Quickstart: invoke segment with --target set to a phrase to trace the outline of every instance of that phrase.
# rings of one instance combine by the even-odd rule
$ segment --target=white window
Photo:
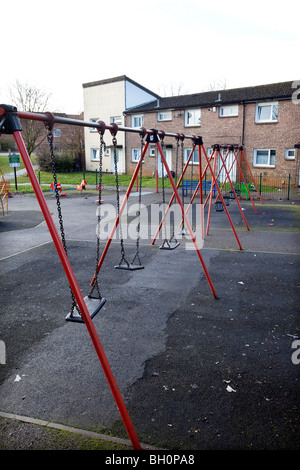
[[[142,115],[133,115],[132,118],[132,127],[136,128],[137,127],[142,127],[144,124],[144,116]]]
[[[199,165],[199,150],[200,149],[196,148],[193,153],[193,155],[190,160],[189,163],[190,165],[192,162]],[[186,163],[191,153],[192,149],[193,148],[185,148],[184,151],[184,163]]]
[[[61,137],[61,129],[59,128],[54,128],[53,131],[53,137]]]
[[[229,106],[224,106],[220,107],[219,114],[220,117],[225,117],[238,116],[238,105],[227,105]]]
[[[285,159],[288,160],[295,160],[295,149],[286,149],[285,152]]]
[[[201,109],[187,109],[189,110],[185,110],[185,126],[200,126],[201,122]]]
[[[278,118],[278,102],[270,102],[266,103],[257,103],[256,108],[255,122],[260,123],[277,122]]]
[[[131,157],[132,162],[137,163],[141,155],[141,149],[139,148],[133,148],[132,151],[132,159]]]
[[[98,148],[91,148],[91,160],[94,161],[99,161],[100,157],[100,149]]]
[[[172,120],[172,112],[170,111],[165,111],[161,112],[158,112],[157,119],[159,121],[167,121]]]
[[[254,149],[254,156],[253,165],[257,167],[275,167],[275,162],[276,150],[274,149]]]
[[[110,123],[116,123],[117,125],[121,125],[122,123],[122,117],[120,116],[112,116],[114,117],[110,117]]]
[[[90,132],[95,132],[98,130],[94,127],[90,127]],[[96,123],[98,119],[94,118],[89,120],[91,121],[89,122],[93,122]]]

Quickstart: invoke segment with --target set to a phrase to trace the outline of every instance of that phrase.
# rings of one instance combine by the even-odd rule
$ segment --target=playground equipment
[[[216,292],[186,214],[177,188],[167,164],[162,148],[160,139],[167,135],[179,139],[179,134],[166,134],[162,131],[131,128],[119,127],[115,124],[106,125],[102,122],[93,123],[55,116],[51,113],[42,113],[19,112],[14,106],[6,105],[0,105],[0,134],[12,134],[20,153],[55,247],[69,283],[74,303],[73,315],[76,308],[77,320],[84,322],[91,339],[126,429],[134,449],[140,450],[141,446],[106,356],[92,319],[94,311],[94,304],[90,309],[89,302],[91,295],[84,299],[82,294],[67,255],[66,243],[59,197],[53,148],[53,127],[55,123],[76,125],[77,126],[96,127],[100,135],[100,142],[105,129],[109,129],[115,136],[118,131],[127,132],[135,132],[146,138],[146,142],[144,146],[130,183],[111,232],[114,233],[118,225],[131,190],[140,170],[148,147],[150,143],[156,145],[173,189],[174,195],[180,207],[183,219],[191,237],[195,250],[200,261],[213,296],[217,298]],[[50,150],[55,193],[57,200],[61,237],[60,237],[39,184],[33,168],[21,134],[22,129],[20,118],[43,122],[47,130],[47,137]],[[98,281],[97,277],[102,263],[112,239],[111,235],[101,256],[98,241],[97,246],[95,273],[91,283],[91,291],[98,286]],[[101,209],[101,199],[102,183],[101,179],[102,169],[102,158],[100,158],[99,169],[100,176],[98,202]],[[101,297],[96,300],[98,306],[105,300]],[[186,138],[194,140],[194,136],[185,136],[181,135],[181,139]],[[101,218],[99,209],[98,216],[98,223]]]

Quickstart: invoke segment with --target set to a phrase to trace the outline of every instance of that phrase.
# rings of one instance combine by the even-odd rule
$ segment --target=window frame
[[[201,125],[201,108],[188,108],[190,109],[186,109],[184,115],[184,126],[187,127],[200,127]],[[199,116],[198,118],[195,116],[193,117],[193,121],[190,125],[190,123],[188,123],[188,113],[192,113],[193,116],[196,112],[199,112]],[[199,119],[199,123],[195,123],[195,119]]]
[[[56,138],[60,138],[61,136],[61,128],[55,128],[54,126],[53,131],[53,137]]]
[[[141,148],[132,148],[131,151],[131,162],[134,163],[138,163],[139,160],[141,155]],[[137,156],[135,157],[134,155],[136,154]]]
[[[122,125],[122,116],[118,115],[119,116],[114,116],[110,117],[110,123],[116,123],[118,125]]]
[[[199,149],[196,147],[193,153],[193,155],[189,162],[189,165],[193,163],[195,165],[199,165]],[[191,148],[185,147],[184,150],[184,163],[185,165],[189,157],[192,150],[192,146]],[[195,155],[198,159],[198,161],[195,161]]]
[[[254,149],[253,160],[253,167],[262,168],[275,168],[276,162],[276,149],[272,148],[263,149],[261,148],[256,148]],[[257,152],[258,152],[261,151],[268,152],[268,163],[257,163]],[[274,164],[271,164],[271,152],[274,152]]]
[[[89,128],[90,132],[97,132],[97,128],[93,127],[91,127]],[[89,121],[95,123],[99,120],[96,118],[90,118]]]
[[[231,104],[233,105],[228,105],[220,106],[219,111],[219,116],[220,118],[233,117],[238,117],[238,114],[239,108],[238,104]],[[221,113],[222,110],[229,110],[230,108],[230,110],[235,109],[235,111],[228,114]]]
[[[278,101],[270,101],[266,102],[262,102],[256,103],[255,116],[255,123],[277,123],[278,121],[278,109],[279,111]],[[259,108],[267,108],[265,107],[271,107],[270,116],[268,119],[260,119],[259,116]],[[273,110],[274,106],[277,106],[277,112],[276,119],[272,119],[274,111]]]
[[[132,128],[138,128],[143,127],[144,123],[144,115],[142,114],[135,114],[134,116],[133,114],[131,118]],[[136,118],[141,120],[141,124],[137,125],[136,126],[134,122]]]
[[[294,161],[296,156],[295,148],[286,148],[285,151],[285,160],[292,161]],[[291,150],[293,152],[293,156],[288,156],[288,154]]]
[[[100,160],[100,148],[98,147],[92,147],[91,146],[90,151],[91,162],[96,162]],[[93,152],[95,152],[95,158],[92,158]],[[98,158],[97,156],[98,154]]]
[[[162,121],[171,121],[172,119],[172,111],[170,110],[165,110],[167,111],[162,111],[157,113],[157,121],[161,122]],[[160,116],[162,116],[165,115],[165,117],[160,118]]]

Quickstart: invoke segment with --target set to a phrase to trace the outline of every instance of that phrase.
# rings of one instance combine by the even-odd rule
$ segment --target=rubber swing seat
[[[105,304],[106,300],[105,298],[100,299],[87,296],[85,296],[84,299],[87,308],[90,316],[92,318],[98,313],[103,306]],[[84,323],[84,321],[80,313],[76,307],[74,307],[73,312],[68,312],[70,313],[66,316],[66,320],[69,321],[75,322]]]

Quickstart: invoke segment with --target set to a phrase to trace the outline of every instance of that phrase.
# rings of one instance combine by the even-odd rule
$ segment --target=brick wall
[[[299,142],[300,130],[300,104],[295,104],[291,101],[278,101],[278,121],[273,123],[255,123],[255,116],[256,103],[245,104],[245,110],[239,103],[238,116],[228,117],[219,117],[219,108],[201,108],[201,126],[189,127],[184,126],[184,110],[178,110],[172,111],[172,121],[157,121],[157,112],[144,113],[144,126],[148,129],[153,128],[173,133],[183,133],[187,135],[202,135],[205,151],[216,143],[221,145],[228,144],[243,145],[243,115],[245,111],[244,138],[244,150],[252,172],[257,175],[262,173],[271,177],[280,177],[292,174],[292,182],[298,184],[299,160],[300,150],[296,151],[296,158],[292,160],[286,160],[284,151],[288,148],[294,148],[295,144]],[[254,149],[276,149],[275,168],[265,167],[253,167],[253,161]],[[131,149],[140,147],[140,139],[138,134],[126,133],[126,159],[127,163],[126,172],[131,174],[136,166],[131,160]],[[143,174],[152,176],[157,167],[157,157],[149,157],[148,151],[143,169]],[[172,151],[172,170],[175,170],[176,160],[176,138],[165,137],[164,142]],[[192,140],[185,139],[184,148],[192,148]],[[131,115],[126,115],[126,126],[131,127]],[[242,170],[249,178],[249,173],[244,162]],[[194,164],[194,176],[199,171]],[[181,170],[181,159],[178,166]],[[206,163],[202,158],[202,166]],[[190,168],[186,175],[190,176]]]

